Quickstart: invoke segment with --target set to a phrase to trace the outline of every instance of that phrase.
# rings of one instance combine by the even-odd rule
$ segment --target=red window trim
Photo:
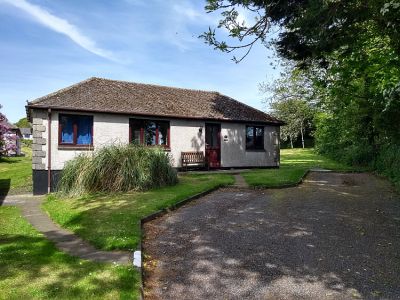
[[[145,122],[152,122],[156,124],[156,128],[155,145],[147,145],[145,146],[151,147],[156,146],[160,146],[166,149],[170,149],[170,121],[161,120],[147,119],[130,119],[129,124],[129,142],[131,143],[133,139],[133,133],[132,128],[134,123],[140,124],[140,144],[143,145],[145,144],[144,131],[144,126]],[[166,123],[168,124],[167,133],[167,144],[165,145],[159,145],[159,128],[158,123]]]
[[[264,142],[265,134],[265,128],[264,126],[256,125],[246,125],[246,150],[265,150]],[[258,128],[262,129],[262,140],[263,142],[262,147],[258,148],[257,146],[256,148],[256,129]],[[252,127],[253,129],[253,145],[251,145],[250,148],[247,144],[247,132],[249,127]]]
[[[89,146],[93,146],[94,135],[93,134],[93,116],[89,115],[85,115],[65,114],[59,114],[58,123],[58,145],[60,146],[67,147],[69,146],[78,148],[80,147],[85,148]],[[82,117],[89,117],[92,119],[91,134],[91,143],[89,144],[77,144],[77,135],[78,127],[75,121],[73,123],[73,143],[63,143],[62,140],[62,127],[61,118],[66,116],[67,117],[75,118]]]

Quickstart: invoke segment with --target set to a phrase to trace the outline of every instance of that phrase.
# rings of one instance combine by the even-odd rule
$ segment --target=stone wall
[[[32,170],[45,170],[46,162],[46,155],[47,133],[46,129],[47,113],[45,110],[33,110],[32,113],[33,140],[32,149]]]

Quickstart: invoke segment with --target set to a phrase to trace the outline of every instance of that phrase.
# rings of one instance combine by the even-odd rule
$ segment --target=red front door
[[[220,160],[221,154],[221,138],[220,134],[221,132],[221,128],[220,124],[207,124],[206,122],[205,128],[206,136],[205,134],[206,148],[206,157],[208,164],[209,168],[220,168],[221,166],[221,158]]]

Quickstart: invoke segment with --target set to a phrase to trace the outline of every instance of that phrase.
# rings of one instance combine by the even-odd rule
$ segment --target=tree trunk
[[[303,127],[302,125],[301,127],[301,134],[302,146],[303,150],[305,147],[304,142]]]
[[[290,141],[291,147],[293,150],[293,144],[292,137],[290,135]]]

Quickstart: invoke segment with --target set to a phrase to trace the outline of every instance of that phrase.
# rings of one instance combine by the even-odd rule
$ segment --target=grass
[[[140,219],[159,210],[170,206],[188,197],[207,190],[220,186],[224,186],[234,183],[232,175],[222,174],[205,175],[188,175],[180,176],[178,185],[165,187],[143,192],[133,192],[121,194],[109,195],[93,195],[76,198],[66,198],[60,199],[53,195],[49,196],[43,207],[48,213],[52,219],[63,227],[69,229],[99,248],[107,250],[118,249],[122,249],[135,250],[141,238],[140,225]]]
[[[32,192],[32,153],[31,149],[27,147],[23,147],[22,151],[26,154],[25,156],[15,157],[4,157],[0,158],[0,195],[27,193]]]
[[[55,246],[34,229],[21,215],[17,207],[0,207],[0,272],[1,276],[0,285],[0,299],[119,299],[136,299],[140,296],[138,284],[140,277],[139,272],[130,267],[91,262],[72,257],[57,250]]]
[[[315,153],[313,149],[281,149],[281,164],[279,169],[259,169],[241,174],[250,186],[272,188],[295,184],[300,181],[306,172],[308,170],[312,168],[319,168],[328,169],[336,171],[355,171],[355,169]]]
[[[102,194],[71,198],[58,198],[54,195],[49,196],[43,206],[53,220],[62,226],[74,232],[90,242],[98,248],[107,250],[122,249],[135,250],[140,240],[140,219],[154,212],[172,205],[192,195],[220,186],[228,185],[233,183],[232,176],[225,174],[203,174],[195,175],[180,176],[180,182],[175,186],[165,187],[143,192],[133,192],[111,195]],[[309,168],[324,168],[339,171],[353,171],[351,167],[346,166],[317,154],[311,149],[291,149],[281,151],[281,167],[277,169],[260,169],[242,174],[249,185],[260,187],[277,187],[297,183]]]

